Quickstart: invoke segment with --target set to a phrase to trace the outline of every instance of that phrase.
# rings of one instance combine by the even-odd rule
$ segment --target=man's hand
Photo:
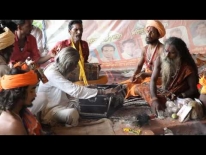
[[[166,96],[169,100],[173,101],[177,99],[177,96],[175,94],[171,93]]]
[[[147,73],[143,72],[142,72],[138,75],[143,79],[145,79],[147,77]]]
[[[133,75],[132,80],[132,82],[137,82],[137,80],[143,80],[147,77],[147,73],[143,72],[141,72],[141,73]]]
[[[159,104],[158,100],[156,100],[152,102],[151,109],[153,115],[154,113],[157,117],[158,115],[157,111],[159,110]]]
[[[50,56],[52,58],[54,58],[55,57],[57,53],[52,53],[51,51]]]
[[[133,75],[131,79],[130,78],[131,82],[135,82],[136,80],[136,75]]]
[[[114,93],[114,88],[108,88],[110,89],[105,89],[104,92],[105,95],[110,94],[114,94],[115,92]]]
[[[131,82],[137,82],[137,80],[141,80],[140,73],[138,74],[134,74],[132,78],[131,77]]]
[[[35,62],[34,61],[30,59],[26,59],[26,61],[25,61],[28,66],[32,66]]]
[[[104,90],[104,93],[107,94],[115,95],[119,93],[122,89],[125,89],[121,87],[124,87],[121,85],[119,85],[114,88],[111,88]]]
[[[162,109],[164,109],[163,105],[159,103],[158,98],[156,101],[155,99],[152,103],[151,109],[152,113],[153,114],[157,116],[155,117],[162,118],[160,119],[164,118]]]
[[[96,89],[98,87],[96,85],[92,84],[85,86],[88,88],[92,88]]]

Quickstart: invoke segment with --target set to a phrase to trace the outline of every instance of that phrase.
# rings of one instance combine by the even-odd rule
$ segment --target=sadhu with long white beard
[[[164,46],[164,51],[156,60],[154,65],[154,69],[152,74],[150,84],[142,85],[136,87],[136,91],[147,101],[152,108],[152,112],[156,115],[159,109],[163,110],[166,108],[165,104],[168,98],[173,100],[177,97],[182,98],[199,98],[199,92],[197,86],[199,80],[197,67],[188,49],[186,43],[182,39],[175,37],[171,37],[165,41]],[[157,81],[159,76],[163,77],[162,78],[162,85],[157,87]]]

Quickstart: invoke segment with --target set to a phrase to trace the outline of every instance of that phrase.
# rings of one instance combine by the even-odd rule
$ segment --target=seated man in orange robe
[[[161,38],[165,36],[165,29],[163,25],[160,21],[154,20],[148,20],[145,28],[146,34],[146,43],[149,44],[145,46],[142,50],[141,57],[138,64],[135,72],[132,78],[128,80],[121,82],[121,84],[126,84],[127,86],[127,94],[125,98],[129,98],[131,96],[139,96],[139,94],[136,89],[137,85],[138,84],[151,81],[150,80],[150,78],[152,73],[154,62],[159,55],[163,50],[163,44],[158,40]]]
[[[163,110],[166,108],[165,104],[168,99],[173,100],[177,97],[182,98],[199,98],[199,92],[197,86],[199,79],[197,67],[187,47],[185,42],[181,39],[176,37],[171,37],[165,41],[164,47],[164,51],[156,60],[154,65],[154,69],[152,74],[150,84],[145,85],[141,85],[137,88],[139,93],[149,104],[152,108],[153,113],[157,114],[160,109]],[[161,87],[157,85],[157,81],[160,74],[163,81]]]

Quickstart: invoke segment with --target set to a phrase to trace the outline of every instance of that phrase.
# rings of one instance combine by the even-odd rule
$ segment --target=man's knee
[[[72,108],[71,110],[70,108],[70,110],[67,117],[66,121],[66,125],[77,126],[79,122],[79,114],[77,110]]]

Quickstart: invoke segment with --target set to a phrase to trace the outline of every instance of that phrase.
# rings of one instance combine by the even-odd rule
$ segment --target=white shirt
[[[43,35],[41,29],[35,26],[33,26],[33,28],[31,32],[31,36],[32,35],[36,38],[37,44],[41,57],[45,56],[46,55],[48,51],[46,50],[44,50],[43,46],[43,42],[42,38],[43,40]]]
[[[74,102],[78,102],[78,99],[86,99],[97,96],[98,90],[89,88],[75,84],[68,80],[59,72],[54,63],[53,63],[49,66],[48,66],[44,72],[49,81],[48,82],[44,84],[40,82],[37,93],[37,97],[35,98],[38,98],[38,94],[44,94],[46,98],[46,101],[45,99],[41,102],[37,103],[34,101],[33,103],[35,109],[35,106],[39,105],[39,106],[43,106],[40,104],[45,104],[44,110],[43,108],[42,110],[43,122],[48,123],[50,123],[51,119],[52,116],[58,111],[66,108],[71,107],[76,103]],[[68,98],[66,94],[67,94],[72,97]],[[33,106],[30,110],[32,111]],[[35,105],[34,104],[38,104],[36,105]]]

